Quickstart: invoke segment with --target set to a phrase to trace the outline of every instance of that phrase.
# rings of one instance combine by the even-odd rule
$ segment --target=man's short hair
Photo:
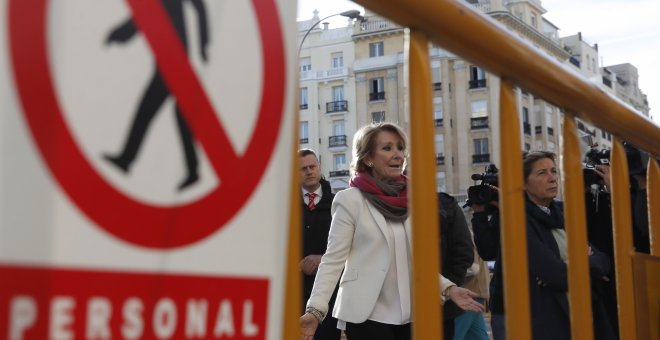
[[[316,152],[311,149],[307,148],[303,148],[298,150],[298,154],[300,158],[310,155],[314,155],[314,156],[317,161],[319,160],[317,155]]]

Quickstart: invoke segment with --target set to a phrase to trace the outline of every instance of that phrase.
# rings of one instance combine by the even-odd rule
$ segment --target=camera
[[[493,164],[489,164],[483,173],[479,174],[472,174],[471,179],[475,181],[481,181],[479,184],[469,187],[467,192],[468,198],[464,206],[472,206],[472,204],[489,205],[487,210],[491,210],[494,208],[488,203],[498,200],[498,191],[492,188],[498,186],[498,168]]]
[[[585,186],[589,188],[594,184],[600,186],[601,178],[595,171],[596,165],[608,165],[609,167],[610,150],[603,149],[599,150],[597,148],[598,144],[593,144],[591,148],[586,154],[584,159],[585,161],[583,168],[583,175]]]

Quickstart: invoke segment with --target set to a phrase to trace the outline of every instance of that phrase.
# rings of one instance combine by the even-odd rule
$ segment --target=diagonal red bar
[[[239,159],[201,84],[189,62],[187,54],[166,12],[158,0],[127,0],[132,12],[134,22],[146,38],[153,53],[158,69],[181,108],[196,140],[201,143],[217,175],[222,178],[222,174],[232,169]]]

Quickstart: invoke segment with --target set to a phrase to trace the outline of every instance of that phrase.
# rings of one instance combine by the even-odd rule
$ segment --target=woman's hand
[[[594,168],[595,172],[602,178],[605,185],[609,190],[610,187],[611,180],[610,173],[610,167],[607,165],[596,165]]]
[[[454,303],[462,309],[466,311],[476,312],[479,313],[484,311],[484,306],[473,299],[479,297],[479,294],[473,292],[467,289],[461,287],[455,286],[450,286],[446,292],[446,296],[450,298]]]
[[[315,316],[310,313],[306,313],[300,317],[301,340],[313,340],[315,332],[319,324],[318,320]]]

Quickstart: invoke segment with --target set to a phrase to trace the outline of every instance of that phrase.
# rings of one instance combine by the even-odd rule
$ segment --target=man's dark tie
[[[314,193],[308,193],[304,194],[308,197],[308,206],[310,210],[314,210],[316,205],[315,203],[315,199],[318,195]]]

